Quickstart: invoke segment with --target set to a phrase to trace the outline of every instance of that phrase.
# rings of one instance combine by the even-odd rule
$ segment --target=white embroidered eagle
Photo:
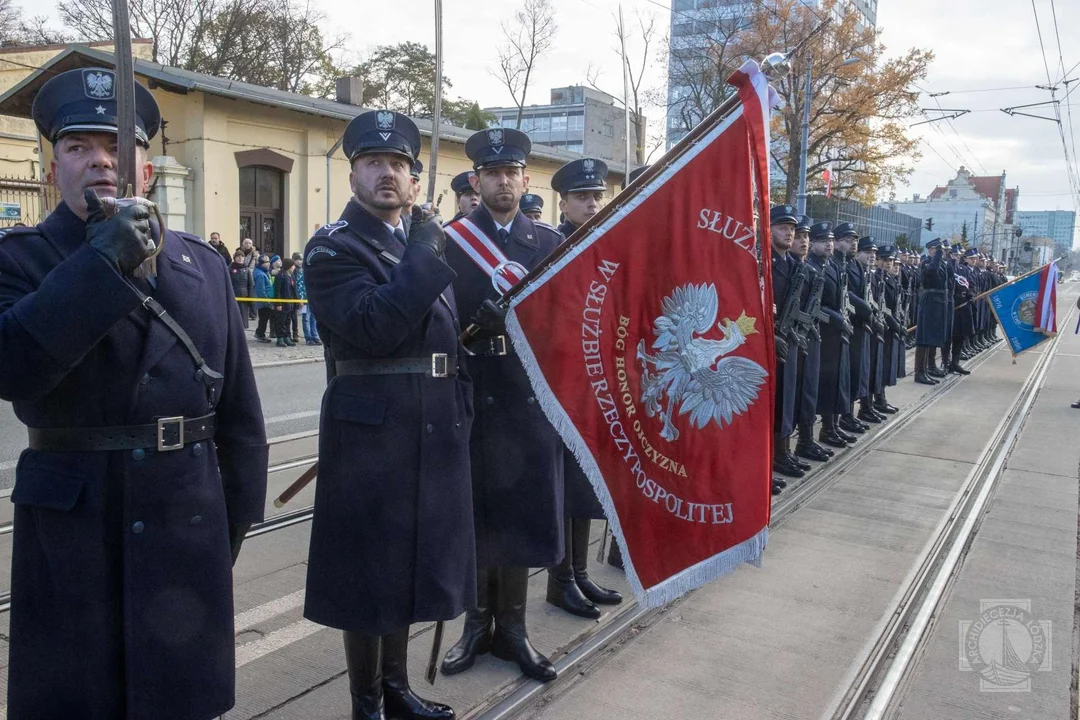
[[[756,334],[755,321],[743,312],[736,322],[726,318],[715,327],[724,335],[722,340],[694,337],[710,332],[718,316],[718,297],[715,284],[689,284],[675,289],[662,303],[663,314],[654,321],[656,356],[646,352],[644,339],[638,342],[637,357],[642,367],[642,401],[649,418],[659,414],[663,422],[661,436],[670,442],[680,436],[672,421],[675,410],[681,415],[689,414],[691,425],[700,430],[713,420],[722,428],[731,424],[734,416],[744,413],[757,396],[768,373],[761,365],[745,357],[724,357],[745,343],[747,335]]]
[[[112,87],[112,77],[109,75],[98,72],[99,73],[91,73],[87,74],[85,79],[90,95],[101,98],[107,97],[110,95]]]

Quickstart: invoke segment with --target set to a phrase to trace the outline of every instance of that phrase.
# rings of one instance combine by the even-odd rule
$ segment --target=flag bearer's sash
[[[524,278],[529,270],[517,262],[508,260],[496,241],[487,236],[478,226],[466,217],[450,223],[444,228],[445,232],[492,281],[493,286],[501,293],[505,293]]]

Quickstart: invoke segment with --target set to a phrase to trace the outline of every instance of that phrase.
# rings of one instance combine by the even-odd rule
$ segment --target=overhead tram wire
[[[1062,47],[1056,14],[1055,0],[1050,0],[1051,9],[1056,42],[1058,47],[1059,65],[1062,71],[1060,82],[1064,84],[1066,88],[1065,96],[1063,102],[1067,101],[1072,91],[1070,84],[1078,80],[1068,80],[1068,73],[1064,68],[1064,64]],[[1080,169],[1076,168],[1076,164],[1080,159],[1077,154],[1070,104],[1066,103],[1066,110],[1068,122],[1068,132],[1072,153],[1074,172],[1077,177],[1078,190],[1080,188]]]
[[[1080,194],[1080,182],[1078,182],[1074,164],[1070,155],[1069,146],[1066,141],[1059,104],[1056,97],[1056,90],[1050,70],[1047,58],[1045,45],[1037,12],[1035,0],[1031,0],[1041,52],[1050,93],[1053,104],[1055,116],[1065,158],[1067,174],[1074,194],[1073,203],[1075,213],[1077,209],[1077,198]]]
[[[948,125],[964,147],[970,156],[982,171],[984,175],[989,173],[988,172],[985,167],[967,144],[964,139],[957,130],[954,125],[951,118],[946,117],[945,120]],[[934,98],[936,104],[940,112],[945,116],[945,112],[941,106],[940,101]]]

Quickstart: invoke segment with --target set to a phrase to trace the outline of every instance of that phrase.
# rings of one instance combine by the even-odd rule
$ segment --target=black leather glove
[[[89,214],[87,221],[86,238],[90,245],[112,263],[124,275],[131,275],[137,267],[153,253],[156,246],[152,237],[150,222],[150,211],[145,203],[137,202],[121,206],[114,217],[106,218],[102,200],[89,188],[84,196]]]
[[[247,533],[251,529],[252,523],[243,523],[241,524],[230,524],[229,529],[231,551],[232,553],[232,561],[234,566],[237,559],[243,542]]]
[[[472,322],[486,332],[496,335],[503,335],[506,331],[505,321],[506,315],[506,309],[500,307],[493,300],[485,300],[472,319]]]
[[[777,335],[774,335],[774,343],[778,362],[786,362],[788,354],[788,344],[784,339]]]
[[[437,214],[427,214],[418,206],[414,206],[412,210],[410,229],[407,240],[409,245],[415,244],[430,250],[436,257],[443,258],[445,248],[445,235]]]

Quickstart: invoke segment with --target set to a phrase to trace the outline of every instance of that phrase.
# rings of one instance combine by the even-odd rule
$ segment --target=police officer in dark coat
[[[470,180],[475,174],[472,170],[457,174],[451,181],[451,188],[455,195],[457,206],[456,214],[451,218],[451,223],[466,216],[476,209],[480,203],[480,195],[473,187]]]
[[[870,425],[854,417],[854,400],[865,397],[868,391],[870,366],[869,339],[872,332],[871,308],[865,299],[866,284],[863,266],[855,259],[859,235],[851,223],[841,223],[835,227],[835,255],[837,263],[842,265],[847,275],[848,303],[851,309],[854,331],[849,345],[851,378],[849,388],[848,405],[841,417],[839,426],[844,432],[864,434]]]
[[[932,351],[945,343],[946,333],[946,314],[948,310],[946,295],[948,276],[942,239],[938,238],[927,242],[926,249],[930,256],[920,267],[920,285],[918,311],[916,327],[915,382],[930,385],[938,384],[938,380],[930,373],[933,361]]]
[[[839,417],[848,407],[850,376],[848,345],[853,330],[846,313],[844,287],[846,273],[834,258],[834,238],[831,222],[818,222],[810,227],[810,252],[807,263],[825,277],[821,306],[822,311],[830,320],[820,323],[821,339],[821,357],[816,412],[821,415],[822,427],[819,433],[819,441],[831,447],[846,448],[856,438],[842,433],[838,426]]]
[[[878,412],[873,408],[873,396],[882,392],[883,384],[884,354],[884,335],[885,329],[880,310],[883,299],[883,287],[879,282],[879,269],[876,262],[877,244],[872,236],[860,238],[857,246],[856,263],[859,267],[864,289],[864,297],[871,310],[866,346],[868,370],[865,394],[858,396],[860,406],[857,419],[865,423],[878,424],[886,419],[885,415]]]
[[[791,453],[790,437],[794,429],[796,399],[798,394],[799,340],[798,314],[801,308],[804,289],[808,289],[806,269],[789,252],[794,241],[795,230],[798,220],[795,208],[790,205],[778,205],[770,209],[773,302],[775,310],[775,319],[777,356],[773,435],[774,450],[772,466],[773,472],[797,479],[805,474],[804,468]],[[773,495],[787,486],[784,480],[773,478]],[[788,330],[783,329],[789,314]]]
[[[454,241],[446,249],[447,261],[457,274],[454,284],[459,317],[471,319],[481,331],[468,346],[467,366],[473,381],[476,415],[470,443],[477,552],[477,603],[468,613],[462,638],[447,654],[442,665],[443,673],[452,674],[470,668],[479,654],[489,651],[500,659],[516,661],[524,673],[543,682],[555,678],[554,665],[533,647],[526,632],[525,615],[529,567],[554,565],[563,558],[563,444],[535,398],[522,363],[505,335],[505,312],[494,303],[501,293],[495,288],[490,268],[482,268]],[[466,152],[473,161],[476,174],[471,180],[483,203],[467,217],[468,223],[480,232],[510,261],[526,269],[537,266],[563,239],[558,231],[542,223],[535,223],[520,212],[519,201],[529,182],[524,168],[532,144],[526,134],[510,128],[493,128],[476,133],[466,142]]]
[[[816,420],[820,370],[821,339],[820,318],[827,317],[820,308],[824,294],[826,278],[808,259],[810,243],[809,234],[813,219],[803,215],[795,227],[795,239],[790,255],[805,266],[807,277],[802,310],[809,323],[804,329],[807,335],[806,349],[800,348],[799,386],[796,401],[795,411],[798,439],[794,453],[797,457],[823,462],[833,455],[832,451],[825,448],[814,441],[813,430]]]
[[[549,569],[546,600],[550,603],[580,617],[598,619],[602,614],[598,605],[620,604],[622,598],[619,592],[598,586],[588,575],[588,562],[591,521],[605,519],[603,509],[591,485],[571,452],[564,447],[565,510],[566,516],[565,556],[560,564]],[[558,229],[567,238],[600,210],[603,205],[608,169],[603,161],[593,158],[583,158],[563,165],[553,176],[551,186],[560,196],[559,208],[565,219]],[[527,195],[522,198],[522,211],[525,212],[525,200]]]
[[[521,212],[527,217],[535,222],[541,222],[544,204],[543,198],[538,195],[530,193],[524,193],[519,202]]]
[[[268,457],[263,418],[240,315],[224,261],[212,246],[190,234],[166,231],[160,254],[149,260],[159,234],[145,203],[128,204],[107,220],[101,198],[117,195],[115,80],[111,69],[89,68],[64,72],[47,81],[34,100],[32,115],[44,140],[54,146],[52,170],[63,201],[39,226],[8,230],[0,244],[0,395],[29,429],[29,443],[16,468],[7,717],[22,719],[212,718],[234,705],[234,645],[231,567],[248,527],[263,518]],[[152,94],[136,83],[137,139],[135,193],[143,193],[153,173],[146,152],[161,120]]]
[[[444,235],[437,219],[413,218],[407,238],[398,212],[410,189],[409,167],[420,147],[420,133],[409,117],[382,109],[357,115],[346,128],[343,146],[351,165],[352,196],[338,221],[323,227],[310,239],[305,252],[306,291],[327,349],[330,380],[322,403],[319,473],[310,546],[305,616],[312,621],[343,630],[354,719],[453,718],[453,710],[417,697],[408,684],[406,656],[410,623],[453,619],[473,604],[475,562],[468,443],[472,412],[471,385],[463,367],[457,313],[451,284],[456,275],[443,259]]]
[[[884,245],[878,248],[875,281],[879,289],[882,314],[885,325],[883,335],[879,389],[874,390],[873,409],[881,415],[894,415],[899,409],[889,403],[886,396],[886,388],[896,385],[904,353],[903,340],[903,330],[898,319],[897,306],[901,300],[899,270],[897,264],[897,248],[892,245]]]

